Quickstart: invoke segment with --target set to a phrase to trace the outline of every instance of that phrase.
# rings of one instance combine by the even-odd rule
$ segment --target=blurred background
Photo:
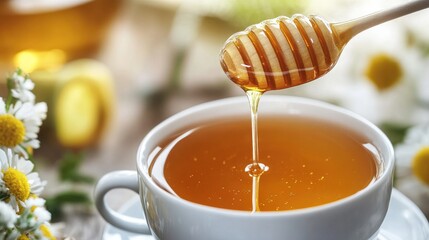
[[[48,117],[40,133],[41,147],[35,153],[35,162],[42,179],[49,181],[44,194],[55,222],[63,223],[64,234],[78,239],[97,239],[101,236],[105,223],[94,210],[92,202],[92,191],[96,180],[106,173],[114,170],[135,169],[135,156],[140,141],[151,128],[164,119],[188,107],[212,100],[233,96],[244,96],[243,91],[227,79],[220,66],[218,56],[223,43],[232,34],[252,24],[281,15],[290,16],[296,13],[320,15],[329,22],[339,22],[394,6],[407,0],[323,0],[121,0],[1,0],[0,6],[0,92],[3,97],[6,92],[5,78],[19,67],[36,83],[35,91],[37,100],[48,103]],[[413,200],[429,217],[429,62],[429,32],[425,30],[429,19],[429,11],[423,11],[381,25],[360,34],[351,40],[345,48],[335,68],[321,79],[299,87],[272,92],[267,94],[294,95],[318,99],[348,108],[380,126],[390,138],[398,151],[396,187]],[[108,197],[111,206],[118,209],[134,194],[125,190],[114,190]]]

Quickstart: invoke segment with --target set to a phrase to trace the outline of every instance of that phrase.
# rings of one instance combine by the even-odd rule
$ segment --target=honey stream
[[[258,132],[258,110],[259,102],[263,92],[248,90],[250,91],[246,91],[247,96],[249,101],[251,112],[251,117],[252,139],[252,163],[246,166],[245,170],[252,178],[252,212],[256,212],[260,210],[259,207],[259,181],[261,176],[264,172],[268,171],[269,167],[260,162],[259,155]]]

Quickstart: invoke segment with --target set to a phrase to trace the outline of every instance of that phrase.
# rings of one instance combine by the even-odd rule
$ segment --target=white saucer
[[[391,201],[387,215],[381,227],[379,236],[378,236],[377,240],[429,240],[429,226],[428,221],[418,207],[406,197],[396,189],[393,189]],[[124,231],[109,225],[105,228],[102,240],[156,240],[151,236],[139,235]],[[142,210],[139,198],[137,196],[129,201],[118,211],[128,216],[144,218],[143,210]]]

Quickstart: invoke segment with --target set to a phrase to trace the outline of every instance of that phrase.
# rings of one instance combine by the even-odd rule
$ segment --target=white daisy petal
[[[24,143],[24,146],[26,146],[30,147],[34,149],[38,149],[40,146],[40,141],[36,139],[32,139]]]
[[[19,158],[19,156],[13,153],[14,152],[10,149],[7,149],[7,155],[8,161],[11,167],[12,166],[16,166],[17,162]]]
[[[29,78],[26,82],[25,80],[24,86],[23,84],[24,88],[25,88],[29,90],[33,90],[35,86],[35,85]]]
[[[31,189],[32,193],[37,194],[35,195],[39,195],[43,192],[44,188],[45,184],[46,186],[45,182],[43,182],[38,185],[33,185]]]
[[[19,108],[20,109],[22,106],[23,105],[21,101],[17,101],[14,105],[10,107],[9,112],[10,113],[14,115],[16,114],[16,110],[17,112]]]
[[[12,90],[12,96],[22,102],[34,102],[35,99],[35,95],[31,92],[34,88],[35,84],[28,78],[24,76],[19,73],[19,75],[16,71],[11,77],[10,79],[14,82],[14,86]]]
[[[8,228],[12,228],[18,217],[14,210],[11,206],[4,202],[0,202],[0,228],[1,226],[5,226]]]
[[[0,149],[0,170],[6,169],[5,168],[7,165],[7,158],[8,160],[6,153],[3,149]]]
[[[33,111],[33,104],[28,102],[24,102],[19,108],[15,109],[15,117],[21,120],[31,117],[31,115]]]
[[[42,124],[42,119],[38,118],[40,119],[27,119],[23,121],[26,128],[27,132],[38,132],[39,130],[39,128]],[[28,131],[27,129],[28,127]]]
[[[35,111],[38,115],[38,117],[43,119],[46,118],[47,108],[47,104],[44,102],[40,102],[42,103],[37,103],[35,106]]]
[[[28,139],[32,139],[37,138],[38,135],[36,134],[38,133],[32,132],[27,131],[26,138],[25,137],[26,141]]]
[[[30,184],[30,186],[31,192],[37,195],[41,195],[40,194],[44,189],[47,183],[46,181],[41,181],[38,174],[34,172],[27,175],[28,179],[28,181]]]
[[[13,151],[18,154],[22,155],[23,157],[27,159],[29,157],[25,147],[26,144],[25,143],[20,145],[19,145],[14,148]],[[22,145],[24,146],[21,146]]]
[[[32,206],[39,207],[43,207],[46,201],[47,200],[45,200],[41,198],[30,198],[25,202],[27,207],[34,207]]]
[[[33,169],[34,168],[34,164],[30,161],[22,159],[17,163],[17,168],[25,174],[29,174]]]
[[[34,214],[35,214],[39,222],[46,222],[51,220],[51,214],[45,209],[41,207],[39,207],[34,210]]]
[[[17,200],[15,196],[14,195],[10,195],[9,200],[9,204],[17,213],[19,210],[19,208]]]
[[[6,112],[6,105],[4,101],[3,102],[3,98],[0,97],[0,114],[5,114]]]
[[[405,139],[405,143],[412,143],[410,144],[416,143],[429,144],[429,123],[425,124],[418,125],[412,128],[408,131]]]
[[[20,94],[17,90],[13,89],[11,91],[13,97],[18,98],[19,98]]]

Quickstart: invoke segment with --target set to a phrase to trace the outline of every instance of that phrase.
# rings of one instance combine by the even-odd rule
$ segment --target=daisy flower
[[[429,136],[429,121],[428,123],[417,125],[408,130],[403,142],[395,147],[397,174],[397,188],[409,196],[413,200],[427,213],[429,213]]]
[[[30,210],[35,216],[38,222],[45,223],[45,222],[49,222],[51,219],[51,215],[45,208],[45,204],[46,200],[42,198],[36,197],[31,197],[25,201],[24,204],[25,208],[30,209]]]
[[[34,165],[31,161],[25,159],[18,155],[13,153],[11,149],[4,150],[0,148],[0,184],[6,191],[2,196],[6,195],[7,196],[6,200],[17,213],[23,205],[25,201],[32,195],[39,195],[42,191],[47,182],[42,182],[39,177],[38,173],[32,172]]]
[[[29,76],[24,75],[22,71],[18,70],[13,73],[13,74],[8,80],[9,84],[12,85],[11,88],[11,93],[13,97],[22,102],[34,102],[36,96],[32,93],[32,89],[33,91],[35,85],[32,81],[32,80],[27,77]]]
[[[44,208],[45,200],[41,198],[32,196],[24,202],[22,206],[24,207],[21,211],[18,221],[17,219],[16,228],[22,233],[18,239],[40,239],[49,240],[56,239],[54,233],[53,229],[51,229],[49,222],[51,218],[51,214]]]
[[[408,47],[404,28],[397,24],[387,24],[370,29],[359,35],[346,46],[336,68],[345,68],[335,73],[343,73],[328,75],[325,77],[330,78],[331,87],[336,88],[336,82],[341,82],[348,85],[341,89],[347,89],[339,98],[340,105],[362,115],[374,123],[379,124],[387,122],[399,124],[413,124],[417,122],[415,115],[416,105],[417,107],[415,82],[418,74],[424,66],[422,64],[422,56],[418,49]],[[387,40],[390,44],[385,44]]]
[[[39,140],[37,139],[39,130],[42,123],[42,120],[46,118],[47,106],[44,102],[35,104],[30,102],[24,102],[18,101],[8,107],[1,97],[0,99],[0,147],[13,149],[15,153],[19,153],[28,158],[27,152],[29,148],[36,149],[40,146]]]
[[[37,228],[31,231],[24,233],[23,233],[16,239],[19,240],[28,240],[32,239],[45,240],[56,240],[53,229],[52,229],[50,224],[48,223],[43,223],[45,224],[40,224]]]
[[[25,221],[23,221],[19,224],[18,228],[20,229],[21,234],[18,234],[19,237],[15,239],[22,240],[32,239],[45,240],[56,240],[54,228],[53,230],[48,222],[42,223],[40,223],[36,222],[33,215],[26,213],[28,214],[21,215],[21,218],[25,218]]]
[[[35,237],[38,237],[35,239],[48,240],[56,240],[55,233],[51,227],[52,226],[48,223],[45,223],[41,225],[40,226],[34,233]]]
[[[398,19],[393,22],[388,22],[365,31],[352,38],[344,48],[335,67],[327,74],[320,79],[288,91],[304,92],[305,96],[320,99],[338,104],[359,114],[376,124],[387,123],[408,125],[420,122],[421,118],[417,117],[416,109],[418,104],[416,97],[416,79],[425,67],[421,50],[414,46],[410,46],[407,33],[408,29],[401,23],[402,19]],[[347,20],[383,9],[387,5],[394,5],[390,0],[386,1],[368,2],[368,4],[345,4],[344,12],[338,11],[334,14]],[[335,7],[332,11],[339,10]]]

